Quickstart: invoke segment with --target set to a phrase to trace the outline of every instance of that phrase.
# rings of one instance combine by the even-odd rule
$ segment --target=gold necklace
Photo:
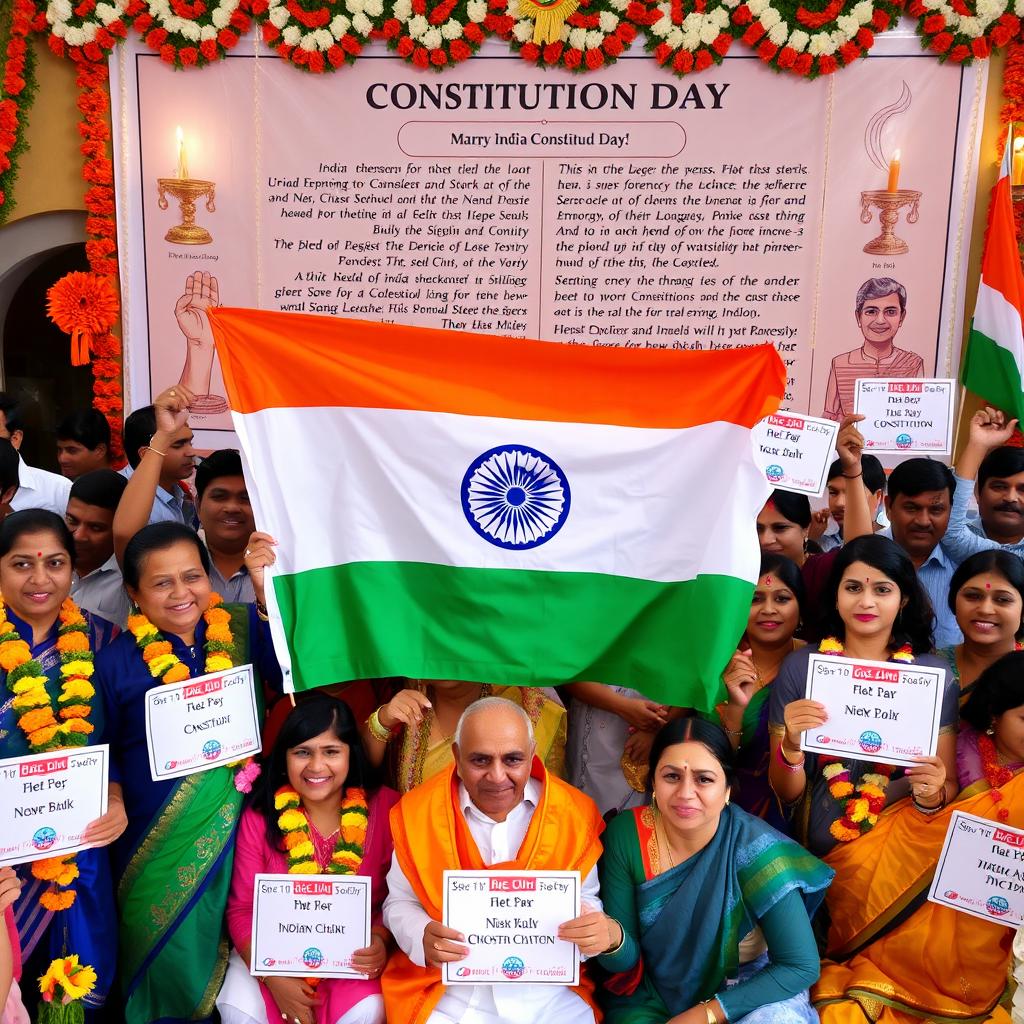
[[[664,837],[664,845],[668,860],[670,869],[676,867],[676,862],[664,826],[661,813],[659,809],[655,808],[656,815],[655,822],[655,833],[658,846],[660,852],[662,844],[662,834]],[[658,828],[659,824],[661,828],[661,834],[659,834]]]

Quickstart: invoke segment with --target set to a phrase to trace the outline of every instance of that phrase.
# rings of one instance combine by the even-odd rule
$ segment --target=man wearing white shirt
[[[19,488],[10,503],[11,511],[35,508],[46,509],[64,517],[71,484],[67,478],[26,464],[19,454]],[[22,412],[18,400],[7,392],[0,392],[0,437],[9,440],[14,449],[19,451],[24,437]]]
[[[582,915],[560,926],[558,937],[575,943],[585,957],[611,950],[622,940],[620,927],[602,913],[596,867],[603,821],[591,799],[548,773],[534,753],[532,726],[524,710],[504,698],[487,697],[469,706],[460,719],[453,738],[454,765],[407,793],[391,813],[395,850],[383,919],[399,945],[382,978],[387,1019],[412,1024],[520,1024],[541,1020],[561,1024],[592,1024],[595,1018],[591,994],[594,988],[582,972],[580,986],[517,984],[443,986],[440,965],[465,959],[469,952],[462,935],[442,923],[443,871],[460,869],[530,871],[575,870],[581,872]]]

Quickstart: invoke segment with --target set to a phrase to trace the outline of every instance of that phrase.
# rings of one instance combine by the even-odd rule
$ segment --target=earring
[[[725,805],[728,806],[731,798],[728,794],[725,799]]]
[[[995,735],[994,734],[994,727],[990,726],[986,731],[986,735],[991,736]]]
[[[652,807],[656,810],[658,810],[656,794],[652,794]]]

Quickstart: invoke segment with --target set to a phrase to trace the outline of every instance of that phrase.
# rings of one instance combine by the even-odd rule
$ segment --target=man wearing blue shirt
[[[975,414],[971,421],[969,440],[957,464],[956,486],[948,528],[942,543],[944,550],[957,565],[976,552],[1000,548],[1024,557],[1024,449],[1007,446],[1017,424],[1017,419],[1010,420],[1000,411],[987,407]],[[980,516],[976,519],[969,518],[968,507],[971,495],[976,491]]]
[[[942,548],[941,543],[949,522],[953,497],[957,489],[953,474],[945,464],[928,458],[912,458],[898,465],[889,475],[886,500],[886,508],[891,526],[882,534],[890,537],[904,549],[914,563],[920,582],[928,594],[935,614],[934,642],[937,649],[959,644],[964,639],[947,601],[950,581],[957,565]]]

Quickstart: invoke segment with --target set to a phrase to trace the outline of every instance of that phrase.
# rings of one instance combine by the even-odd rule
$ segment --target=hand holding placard
[[[751,434],[755,461],[774,488],[818,497],[824,492],[827,468],[831,462],[838,427],[835,421],[783,412],[766,417],[754,426]]]
[[[951,451],[956,381],[949,379],[869,378],[855,381],[855,410],[865,416],[863,428],[867,449],[874,453],[887,453],[944,455]]]

